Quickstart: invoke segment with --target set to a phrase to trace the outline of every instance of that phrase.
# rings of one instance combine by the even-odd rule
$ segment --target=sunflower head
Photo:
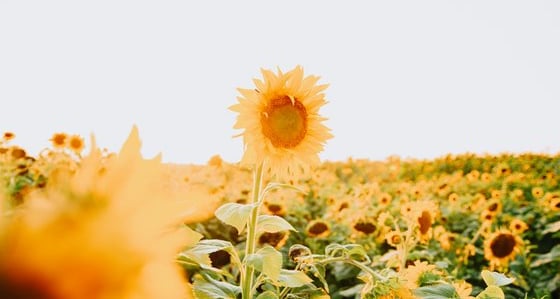
[[[326,103],[323,92],[328,85],[316,85],[320,77],[312,76],[304,77],[302,68],[298,66],[285,74],[280,70],[276,73],[269,70],[262,70],[264,80],[254,79],[256,89],[239,89],[238,103],[229,108],[233,111],[239,113],[234,128],[245,130],[241,134],[244,140],[245,150],[241,163],[249,165],[256,165],[266,162],[266,169],[280,176],[299,173],[310,164],[319,164],[318,152],[322,151],[326,140],[332,138],[328,128],[321,123],[326,119],[319,115],[319,108]]]
[[[6,142],[11,140],[15,138],[15,134],[12,132],[4,132],[2,136],[2,141]]]
[[[62,149],[62,148],[66,147],[68,136],[66,133],[56,133],[54,134],[53,134],[50,140],[54,148]]]
[[[484,242],[484,256],[490,263],[490,267],[493,269],[507,266],[510,261],[514,259],[523,244],[523,242],[521,238],[510,231],[506,229],[501,229],[489,235]]]
[[[312,221],[307,225],[306,230],[307,235],[311,237],[320,238],[324,238],[330,235],[331,230],[330,229],[330,224],[327,222],[323,220],[318,219]]]

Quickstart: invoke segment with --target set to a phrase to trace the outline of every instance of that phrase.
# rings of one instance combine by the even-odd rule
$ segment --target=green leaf
[[[242,233],[246,225],[249,220],[251,212],[254,206],[255,205],[250,204],[226,203],[218,208],[215,212],[215,216],[221,221],[226,224],[230,225],[236,228],[240,235]]]
[[[247,256],[247,263],[258,271],[265,275],[273,281],[278,281],[280,273],[282,266],[282,254],[271,246],[265,246],[254,254]]]
[[[265,196],[266,194],[275,189],[285,188],[286,189],[290,189],[299,192],[303,194],[307,194],[301,189],[293,185],[280,183],[268,183],[261,193],[260,196],[261,201]]]
[[[272,233],[289,230],[296,231],[296,229],[288,222],[285,219],[278,216],[262,215],[258,217],[258,224],[257,234],[265,232]]]
[[[295,288],[303,286],[312,282],[312,279],[308,277],[305,273],[300,271],[292,270],[281,269],[280,274],[278,280],[281,285],[286,287]]]
[[[278,299],[279,297],[274,292],[270,291],[265,291],[267,292],[262,293],[256,297],[258,298],[256,299]]]
[[[488,286],[504,286],[510,284],[515,280],[513,279],[508,277],[503,274],[486,270],[481,271],[481,275],[483,279]]]
[[[425,299],[441,299],[460,298],[455,289],[452,285],[446,284],[441,283],[441,284],[430,285],[421,287],[414,290],[414,294],[419,297]]]
[[[555,221],[557,222],[550,223],[545,227],[547,228],[542,231],[542,235],[544,235],[548,233],[552,233],[560,231],[560,221]]]
[[[551,250],[551,251],[545,254],[540,255],[536,260],[531,263],[531,267],[536,267],[553,262],[557,262],[560,261],[560,245],[555,245]]]
[[[217,251],[224,250],[231,254],[234,250],[233,246],[230,242],[221,240],[213,239],[208,239],[206,240],[202,240],[194,246],[183,251],[180,255],[189,259],[202,265],[210,266],[211,262],[209,254]]]
[[[215,280],[207,276],[203,277],[200,275],[196,275],[194,278],[193,288],[196,299],[236,299],[238,294],[241,293],[240,287],[230,284],[226,282]]]
[[[477,296],[476,295],[476,299],[505,299],[505,295],[503,291],[497,286],[492,285],[490,286],[489,286]]]

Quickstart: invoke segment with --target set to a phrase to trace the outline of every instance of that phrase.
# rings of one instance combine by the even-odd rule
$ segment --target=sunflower
[[[360,234],[365,235],[370,235],[376,233],[378,230],[376,223],[373,219],[360,219],[356,221],[355,221],[352,226],[353,229]]]
[[[306,231],[307,235],[312,237],[321,238],[327,237],[330,233],[330,225],[329,223],[319,219],[311,221],[308,225],[307,224]]]
[[[384,192],[385,193],[381,193],[378,197],[378,201],[380,205],[385,206],[389,205],[390,204],[392,200],[392,196],[388,193]]]
[[[56,133],[54,134],[53,134],[50,140],[54,148],[56,148],[61,149],[66,147],[66,144],[68,139],[68,135],[65,133]]]
[[[269,245],[277,249],[279,249],[283,247],[286,243],[289,237],[289,231],[281,231],[277,232],[265,232],[258,236],[258,242],[259,246]]]
[[[430,281],[439,280],[439,271],[437,270],[435,265],[428,264],[428,262],[416,260],[413,265],[409,265],[403,272],[402,274],[408,288],[412,290],[417,288],[425,284]]]
[[[15,138],[15,134],[12,132],[4,132],[2,137],[2,141],[6,142],[11,140]]]
[[[326,103],[323,92],[329,85],[315,85],[320,77],[312,76],[304,77],[302,68],[298,66],[285,74],[279,70],[276,74],[269,70],[262,69],[264,80],[254,79],[257,89],[238,89],[241,95],[238,99],[238,103],[229,108],[238,114],[234,129],[244,129],[243,136],[245,149],[241,163],[247,165],[259,165],[266,162],[266,169],[282,177],[288,175],[299,173],[310,164],[319,164],[318,153],[323,150],[324,143],[332,137],[329,129],[322,124],[325,119],[319,115],[319,109]]]
[[[490,263],[490,267],[493,269],[500,267],[507,266],[510,260],[513,260],[520,251],[520,249],[523,244],[522,239],[518,236],[506,229],[501,229],[489,235],[484,242],[484,256]]]
[[[73,135],[69,137],[69,138],[67,146],[75,153],[78,154],[84,149],[84,141],[82,137],[78,135]]]
[[[385,237],[387,244],[393,247],[397,247],[398,245],[402,243],[403,239],[401,233],[397,231],[391,231],[385,235]]]
[[[181,247],[193,245],[201,236],[191,230],[179,228],[180,220],[173,206],[168,204],[165,190],[161,189],[162,174],[159,159],[145,160],[140,155],[137,133],[135,129],[118,156],[106,161],[96,148],[84,159],[75,173],[60,173],[60,178],[51,180],[45,189],[32,193],[28,201],[8,219],[4,219],[0,236],[0,293],[2,298],[43,298],[47,299],[100,298],[190,298],[183,270],[174,262]]]
[[[509,227],[512,232],[513,233],[518,235],[523,233],[524,232],[528,229],[528,225],[523,221],[519,219],[514,219],[510,222]]]
[[[472,292],[473,288],[471,284],[465,281],[461,281],[457,282],[453,282],[452,284],[460,299],[475,299],[475,297],[471,296],[470,296]]]
[[[531,189],[532,196],[536,199],[540,199],[543,195],[544,193],[543,188],[539,187],[535,187]]]

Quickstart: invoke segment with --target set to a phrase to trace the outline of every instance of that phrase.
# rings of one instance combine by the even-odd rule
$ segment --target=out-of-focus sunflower
[[[385,235],[386,243],[393,247],[397,247],[400,243],[401,244],[403,240],[402,235],[400,232],[396,231],[391,231]]]
[[[510,228],[511,232],[518,235],[523,233],[524,232],[528,229],[528,227],[527,223],[526,223],[520,219],[514,219],[510,222],[509,226],[509,230]]]
[[[81,153],[85,146],[84,140],[81,136],[77,135],[73,135],[69,137],[69,139],[67,145],[74,153],[79,154]]]
[[[431,277],[438,274],[438,269],[437,271],[435,265],[428,264],[428,262],[415,260],[413,265],[409,265],[403,272],[402,274],[408,288],[412,290],[417,288],[423,285],[427,280],[431,280],[436,277]]]
[[[317,238],[323,238],[328,236],[331,232],[329,223],[325,221],[320,219],[317,219],[310,222],[309,223],[306,228],[306,234],[309,236]]]
[[[75,172],[61,172],[53,176],[44,190],[31,194],[25,204],[8,219],[4,219],[0,236],[0,293],[2,298],[72,299],[79,298],[127,299],[150,298],[190,298],[184,273],[175,262],[176,255],[182,247],[194,244],[201,236],[193,231],[179,227],[181,221],[172,204],[168,204],[165,190],[161,190],[163,176],[160,159],[144,160],[141,156],[137,130],[135,128],[119,154],[107,161],[93,145],[91,154],[85,158]]]
[[[457,282],[453,282],[452,284],[460,299],[473,299],[476,297],[470,296],[472,292],[473,288],[472,285],[465,281],[461,281]]]
[[[310,164],[319,164],[318,153],[323,150],[324,143],[332,137],[327,127],[321,123],[326,119],[319,115],[319,109],[326,103],[323,92],[328,85],[316,85],[320,77],[312,76],[304,77],[302,68],[298,66],[285,74],[279,70],[277,74],[269,70],[262,69],[264,80],[254,79],[256,89],[238,89],[241,95],[238,99],[238,103],[230,107],[231,110],[239,113],[234,129],[244,129],[242,135],[244,140],[245,150],[241,163],[247,165],[259,165],[265,161],[265,168],[281,176],[299,173]]]
[[[6,142],[11,140],[15,138],[15,134],[12,132],[4,132],[2,136],[2,141]]]
[[[65,148],[68,140],[68,135],[65,133],[56,133],[54,134],[53,134],[50,140],[54,148],[61,149]]]
[[[359,234],[362,235],[372,235],[378,232],[377,224],[375,220],[371,218],[367,217],[363,217],[365,218],[360,218],[355,221],[352,225],[353,230]]]
[[[390,204],[392,200],[392,196],[388,193],[384,192],[380,194],[379,195],[377,198],[379,204],[383,206],[386,206]]]
[[[484,242],[484,256],[490,263],[490,267],[493,269],[507,266],[510,261],[514,259],[516,255],[520,252],[523,242],[521,238],[506,229],[501,229],[489,235]]]
[[[287,241],[289,237],[289,231],[280,231],[278,232],[265,232],[259,235],[258,239],[257,239],[259,246],[268,245],[277,248],[275,249],[279,249],[284,246]]]
[[[533,187],[531,191],[532,195],[535,199],[540,199],[544,194],[543,188],[539,187]]]

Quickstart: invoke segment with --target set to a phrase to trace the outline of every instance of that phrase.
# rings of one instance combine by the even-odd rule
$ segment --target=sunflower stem
[[[254,178],[251,203],[255,205],[252,210],[248,225],[248,232],[245,251],[245,260],[250,255],[254,253],[256,249],[256,242],[257,222],[260,205],[258,205],[260,193],[262,186],[263,162],[254,170]],[[242,290],[242,299],[248,299],[252,298],[253,281],[254,271],[254,267],[248,267],[245,263],[245,270],[241,280]]]

